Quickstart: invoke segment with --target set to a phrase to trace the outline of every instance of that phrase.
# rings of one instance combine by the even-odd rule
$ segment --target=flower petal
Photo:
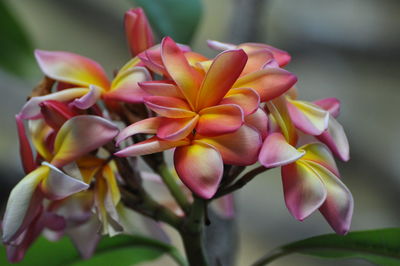
[[[70,109],[66,103],[61,102],[52,100],[48,100],[41,103],[40,102],[41,113],[47,125],[48,125],[55,130],[59,130],[64,123],[69,119],[78,114],[70,110]]]
[[[340,112],[340,100],[339,100],[336,98],[327,98],[315,101],[314,100],[314,104],[329,112],[335,118],[339,116]]]
[[[55,80],[82,86],[89,86],[90,84],[98,86],[106,90],[109,86],[109,81],[102,67],[96,62],[88,58],[69,52],[35,50],[35,57],[41,69],[45,75]]]
[[[219,105],[210,107],[203,109],[199,112],[200,118],[196,128],[196,132],[204,136],[213,136],[225,134],[234,132],[242,126],[244,122],[243,112],[241,108],[237,105],[233,104],[227,104],[223,105]]]
[[[215,40],[207,40],[207,45],[212,49],[222,51],[226,50],[230,50],[237,49],[237,45],[233,44],[220,42]]]
[[[49,167],[50,171],[48,176],[43,181],[41,184],[41,187],[46,196],[47,197],[52,200],[62,199],[75,193],[88,189],[89,185],[80,180],[70,176],[64,173],[54,166],[46,162],[43,162],[42,165]]]
[[[146,105],[152,110],[162,116],[172,118],[181,118],[192,117],[196,114],[190,110],[190,106],[183,100],[178,98],[161,96],[149,96],[144,99]]]
[[[45,101],[54,100],[64,102],[70,101],[77,98],[84,96],[89,90],[88,88],[74,88],[72,89],[68,89],[57,92],[52,93],[44,96],[33,97],[25,103],[20,112],[21,119],[33,119],[40,115],[40,108],[39,104]]]
[[[263,140],[266,138],[268,131],[268,117],[266,113],[260,108],[258,108],[255,112],[249,115],[245,116],[245,124],[258,130]]]
[[[24,126],[23,121],[20,116],[21,115],[16,115],[15,118],[16,119],[17,129],[19,141],[19,148],[20,156],[22,164],[25,174],[27,174],[34,170],[36,168],[36,164],[34,160],[31,146],[26,134]]]
[[[334,155],[341,159],[343,161],[347,161],[350,159],[349,144],[346,135],[342,126],[333,116],[330,116],[327,130],[319,136],[317,136],[317,139],[326,144],[330,148]]]
[[[146,81],[151,79],[150,74],[146,68],[142,67],[135,67],[119,73],[113,81],[111,85],[111,89],[104,94],[104,97],[107,99],[117,100],[130,103],[139,103],[143,102],[143,98],[150,95],[141,89],[138,83],[141,82]]]
[[[327,191],[327,195],[326,200],[319,210],[323,215],[328,222],[335,231],[337,233],[342,235],[346,234],[349,230],[351,222],[353,212],[353,208],[354,204],[352,195],[348,188],[340,181],[340,179],[327,169],[322,166],[315,163],[309,163],[318,173],[325,185]]]
[[[225,164],[240,165],[244,166],[252,164],[256,162],[258,158],[258,154],[262,143],[261,137],[258,131],[250,127],[244,125],[235,132],[228,134],[212,137],[206,137],[199,135],[195,136],[197,141],[209,144],[216,148],[220,152],[222,157]],[[245,154],[247,156],[242,156]]]
[[[254,89],[259,93],[261,102],[268,101],[277,97],[281,95],[291,88],[297,81],[297,77],[291,73],[283,69],[277,68],[266,68],[261,70],[248,74],[238,79],[233,86],[233,88],[245,87],[249,87]]]
[[[152,31],[146,16],[142,8],[135,8],[128,10],[125,14],[124,19],[125,31],[131,53],[134,56],[154,45],[154,39]]]
[[[182,93],[178,87],[171,81],[166,81],[162,80],[164,81],[152,81],[140,82],[139,85],[142,89],[148,93],[148,94],[156,96],[162,96],[180,98],[185,99],[184,95]]]
[[[85,110],[93,106],[100,98],[102,93],[102,89],[98,87],[93,85],[89,85],[89,90],[86,94],[81,97],[76,99],[72,102],[70,104],[71,107],[75,107],[82,110]]]
[[[340,176],[340,174],[335,161],[331,153],[328,148],[324,145],[320,143],[311,143],[303,146],[297,149],[307,152],[306,153],[302,159],[303,161],[312,162],[319,164],[323,166],[334,173],[335,175]]]
[[[260,101],[260,97],[256,91],[250,88],[237,88],[235,89],[231,89],[227,94],[222,100],[219,104],[234,104],[239,105],[242,109],[244,113],[245,117],[246,116],[253,113],[258,109]]]
[[[284,191],[285,202],[288,209],[295,218],[301,221],[305,219],[321,206],[327,197],[327,191],[318,174],[307,164],[301,160],[291,164],[281,167],[282,175],[282,179]]]
[[[35,215],[39,209],[42,197],[38,192],[37,187],[42,180],[48,175],[49,171],[48,167],[40,166],[23,178],[13,189],[10,194],[7,204],[2,224],[3,232],[2,238],[4,243],[9,243],[15,239],[26,227],[34,219]]]
[[[223,162],[220,153],[215,148],[208,144],[195,141],[192,145],[188,145],[177,148],[174,153],[174,162],[175,168],[182,182],[194,193],[203,198],[208,199],[214,195],[222,178],[223,170]]]
[[[170,141],[162,140],[156,137],[151,138],[146,140],[129,146],[113,154],[120,157],[136,156],[145,155],[159,152],[184,145],[189,145],[190,141],[186,139],[177,141]]]
[[[133,124],[132,124],[121,131],[116,138],[116,145],[118,145],[124,140],[129,137],[139,133],[150,134],[156,134],[159,127],[164,118],[160,117],[151,117],[153,118],[148,118],[137,122]]]
[[[287,105],[290,116],[295,126],[302,131],[307,134],[315,136],[321,134],[327,129],[328,125],[329,116],[329,112],[328,112],[313,104],[304,101],[292,100],[287,97]]]
[[[51,134],[54,134],[54,130],[49,126],[47,125],[43,119],[40,119],[36,120],[29,120],[28,123],[29,131],[31,136],[32,142],[32,143],[38,154],[46,160],[50,160],[52,157],[51,150],[52,152],[52,147],[49,147],[49,146],[46,140],[48,139]]]
[[[202,77],[194,68],[190,66],[182,51],[176,43],[169,37],[165,37],[162,42],[162,50],[161,54],[162,56],[162,60],[167,71],[172,78],[176,83],[188,101],[190,105],[194,106]]]
[[[241,44],[237,47],[244,49],[247,53],[255,50],[266,49],[270,51],[273,55],[275,59],[279,64],[280,68],[286,65],[290,62],[291,58],[290,54],[285,51],[282,50],[272,46],[266,44],[256,43],[243,43],[245,44]]]
[[[164,140],[176,141],[184,138],[191,134],[193,130],[196,126],[199,119],[198,115],[191,118],[163,118],[163,119],[157,132],[157,137]]]
[[[241,75],[243,76],[244,75],[260,70],[267,65],[270,66],[274,63],[277,64],[272,66],[277,67],[279,67],[274,59],[273,54],[267,49],[261,49],[259,50],[255,50],[250,52],[246,52],[248,56],[248,61]]]
[[[305,151],[299,151],[294,147],[289,144],[281,133],[276,132],[268,135],[264,142],[259,155],[259,162],[267,168],[272,168],[289,164],[294,162],[301,158],[305,153]]]
[[[268,120],[272,123],[276,122],[285,137],[285,138],[290,145],[295,146],[297,142],[297,134],[289,114],[287,106],[285,97],[281,96],[271,101],[266,103],[266,106],[272,115],[273,119]]]
[[[231,88],[241,73],[245,66],[247,61],[247,56],[243,50],[230,50],[221,53],[214,59],[202,83],[197,96],[196,109],[200,110],[204,108],[218,104]]]
[[[81,115],[82,116],[77,116],[67,121],[61,128],[56,137],[54,149],[54,157],[50,163],[59,168],[100,147],[112,140],[118,133],[118,128],[107,120],[97,116]]]

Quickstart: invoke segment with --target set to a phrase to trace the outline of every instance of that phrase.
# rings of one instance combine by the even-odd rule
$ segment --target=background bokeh
[[[400,113],[400,48],[400,2],[393,0],[341,0],[337,1],[321,0],[204,0],[204,14],[193,44],[193,49],[213,57],[216,53],[207,48],[206,39],[213,39],[230,42],[254,41],[265,42],[291,52],[293,60],[286,68],[298,76],[299,93],[302,99],[311,100],[327,97],[338,97],[342,102],[342,112],[339,120],[345,127],[351,146],[351,162],[339,165],[344,180],[352,192],[355,200],[355,208],[352,230],[359,230],[400,226],[400,213],[397,205],[400,200],[400,125],[398,117]],[[52,50],[65,50],[78,53],[94,59],[101,63],[109,73],[124,63],[129,57],[122,25],[123,14],[133,4],[126,0],[58,0],[6,0],[25,28],[36,48]],[[332,231],[320,214],[316,213],[304,222],[299,222],[290,216],[284,204],[279,170],[273,170],[258,177],[244,188],[237,196],[240,242],[237,265],[248,265],[269,250],[281,244]],[[19,162],[14,116],[22,105],[31,89],[42,77],[38,68],[34,65],[28,69],[27,78],[22,79],[0,70],[0,126],[0,141],[1,203],[3,207],[11,187],[23,176]],[[271,265],[336,265],[337,261],[321,260],[298,255],[294,255],[276,261]],[[340,265],[368,265],[365,261],[340,261]],[[169,265],[168,258],[152,263],[156,265]],[[0,36],[0,40],[8,36]]]

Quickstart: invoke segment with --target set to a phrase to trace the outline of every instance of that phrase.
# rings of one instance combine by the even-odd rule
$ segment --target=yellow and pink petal
[[[219,104],[235,104],[240,106],[241,107],[243,111],[245,116],[246,116],[253,113],[258,109],[260,102],[260,98],[257,92],[254,90],[250,88],[237,88],[229,90],[225,97],[223,98]]]
[[[150,95],[156,96],[160,96],[173,97],[178,98],[185,99],[184,95],[182,93],[175,83],[171,81],[164,80],[162,81],[147,81],[138,83],[141,88]]]
[[[230,50],[221,53],[214,59],[202,83],[196,98],[196,110],[198,110],[218,104],[227,93],[240,75],[247,62],[247,55],[241,50]]]
[[[155,112],[160,115],[165,117],[172,118],[182,118],[193,117],[196,115],[191,109],[187,102],[187,101],[179,98],[162,96],[149,96],[144,98],[144,101],[147,107]]]
[[[348,161],[350,158],[349,144],[345,133],[342,125],[331,115],[328,124],[328,129],[316,138],[328,146],[335,156],[336,156],[343,161]]]
[[[207,199],[211,198],[216,193],[219,184],[222,178],[223,170],[223,161],[221,156],[217,149],[210,145],[203,142],[194,141],[191,145],[182,146],[177,148],[174,153],[174,162],[175,168],[182,182],[194,193],[200,197]]]
[[[199,119],[199,115],[195,115],[197,116],[186,118],[163,118],[161,123],[157,131],[157,137],[164,140],[176,141],[182,139],[186,138],[190,134],[191,134],[198,123]]]
[[[195,106],[198,90],[200,86],[202,79],[201,74],[192,67],[187,60],[182,51],[176,43],[169,37],[165,37],[162,42],[161,49],[162,61],[169,75],[175,82],[191,106]]]
[[[348,188],[344,185],[342,181],[330,171],[322,166],[315,163],[313,163],[312,166],[319,175],[325,186],[327,191],[327,196],[325,201],[319,209],[322,214],[337,234],[343,235],[347,233],[350,228],[353,211],[354,203],[352,195]]]
[[[35,57],[41,69],[45,75],[55,80],[64,82],[80,86],[96,85],[106,90],[109,86],[109,81],[102,67],[96,62],[88,58],[69,52],[35,50]]]
[[[60,129],[56,137],[54,147],[54,156],[50,163],[59,168],[98,148],[111,141],[118,133],[118,128],[109,121],[98,116],[84,115],[74,117],[66,122]]]
[[[145,155],[164,151],[173,148],[181,146],[190,144],[190,140],[186,139],[175,141],[169,141],[160,139],[156,136],[146,140],[129,146],[113,154],[120,157],[129,157]]]
[[[339,99],[335,98],[331,97],[333,98],[327,98],[318,100],[313,102],[315,104],[323,109],[327,111],[335,118],[339,116],[340,112],[340,103]]]
[[[64,173],[60,170],[54,166],[45,162],[41,165],[43,165],[49,168],[49,172],[46,178],[44,178],[40,186],[46,198],[54,200],[62,199],[66,197],[89,188],[89,185],[82,181],[76,178],[70,176]]]
[[[259,108],[255,112],[249,115],[245,116],[244,120],[246,125],[251,127],[255,129],[260,133],[263,140],[266,138],[268,131],[269,120],[267,115],[263,109]]]
[[[256,162],[258,158],[258,154],[262,144],[261,136],[259,132],[251,127],[243,125],[238,130],[233,133],[212,137],[207,137],[197,134],[196,139],[197,141],[212,145],[214,147],[219,151],[222,157],[225,164],[239,165],[243,166],[250,165]],[[247,156],[243,156],[244,153]]]
[[[298,150],[294,147],[289,144],[281,133],[275,132],[276,133],[269,134],[265,140],[259,154],[259,162],[267,168],[272,168],[289,164],[294,162],[304,156],[305,152],[304,150]]]
[[[139,103],[143,102],[143,98],[150,95],[140,87],[138,83],[146,81],[151,79],[151,76],[147,69],[143,67],[135,67],[122,72],[120,72],[112,82],[110,90],[106,91],[103,96],[106,99],[116,100],[131,103]]]
[[[116,138],[116,145],[118,145],[124,140],[129,137],[139,133],[148,134],[156,134],[159,127],[164,118],[162,117],[151,117],[153,118],[149,118],[142,120],[130,125],[121,131]]]
[[[203,109],[199,112],[200,117],[196,128],[196,132],[201,135],[206,136],[214,136],[232,133],[239,129],[243,125],[244,121],[244,117],[242,109],[238,105],[232,104],[225,104],[223,105],[218,105],[210,107]]]
[[[254,72],[248,74],[239,78],[233,86],[233,88],[248,87],[252,88],[257,91],[260,96],[261,102],[269,101],[283,94],[291,88],[297,81],[297,77],[293,74],[283,69],[279,68],[264,68],[264,69]]]
[[[284,192],[285,202],[288,209],[295,218],[301,221],[309,216],[323,204],[327,197],[327,190],[321,180],[319,175],[306,163],[301,160],[294,163],[281,167]]]
[[[307,134],[315,136],[322,134],[326,130],[328,126],[329,116],[329,112],[328,112],[313,104],[308,102],[296,100],[292,100],[289,98],[287,98],[287,105],[290,116],[295,126],[302,131]]]

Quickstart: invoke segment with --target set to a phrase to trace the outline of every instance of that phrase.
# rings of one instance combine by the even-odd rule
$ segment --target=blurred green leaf
[[[160,37],[171,36],[176,41],[182,43],[189,44],[193,37],[201,18],[203,6],[201,0],[132,0],[134,3],[143,8],[151,24],[153,29]]]
[[[14,264],[7,263],[6,252],[4,246],[0,251],[0,265],[19,265],[23,266],[40,265],[49,265],[54,266],[61,265],[88,266],[106,266],[110,265],[117,266],[122,266],[135,265],[142,262],[156,259],[164,254],[168,254],[180,265],[186,265],[185,260],[180,257],[180,255],[174,247],[159,241],[139,236],[121,236],[111,237],[104,237],[100,242],[93,257],[87,260],[82,260],[72,243],[68,238],[63,238],[59,241],[55,242],[51,242],[42,237],[37,240],[31,247],[26,254],[25,258],[20,263]]]
[[[11,73],[19,75],[24,75],[28,64],[33,63],[33,50],[30,42],[20,23],[7,5],[6,1],[0,1],[0,34],[1,38],[0,45],[0,67]]]
[[[388,229],[384,229],[364,231],[352,232],[345,236],[331,234],[318,236],[295,242],[289,244],[276,249],[262,258],[253,265],[256,266],[265,265],[280,257],[291,254],[297,253],[327,258],[357,258],[364,259],[379,265],[391,266],[400,265],[400,228],[392,228]]]

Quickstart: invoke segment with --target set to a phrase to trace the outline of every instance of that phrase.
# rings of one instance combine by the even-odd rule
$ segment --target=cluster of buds
[[[172,224],[178,219],[184,219],[189,215],[193,200],[197,198],[210,202],[218,199],[217,206],[222,207],[224,215],[232,215],[232,193],[258,174],[268,169],[281,167],[285,201],[290,212],[296,219],[303,220],[318,209],[337,233],[344,234],[349,230],[353,207],[352,195],[340,179],[333,155],[344,161],[349,159],[348,143],[342,127],[335,119],[339,113],[339,100],[331,98],[310,102],[297,99],[296,76],[284,69],[291,59],[289,53],[265,44],[249,43],[236,45],[214,41],[208,41],[210,47],[221,52],[211,59],[192,51],[188,46],[175,43],[170,37],[165,37],[160,44],[155,44],[151,29],[142,9],[131,9],[125,15],[125,28],[132,58],[116,72],[111,82],[102,67],[91,59],[68,52],[36,50],[35,55],[39,66],[45,75],[45,79],[35,90],[16,118],[17,122],[22,162],[26,175],[11,192],[3,221],[3,241],[7,246],[9,260],[16,261],[22,259],[26,249],[43,232],[55,239],[67,234],[72,239],[84,257],[90,257],[101,234],[129,233],[129,213],[132,209],[148,217]],[[156,174],[139,172],[136,161],[140,155]],[[166,165],[162,152],[173,148],[173,174]],[[244,168],[258,162],[262,165],[239,177]],[[160,187],[167,188],[172,196],[165,196]]]

